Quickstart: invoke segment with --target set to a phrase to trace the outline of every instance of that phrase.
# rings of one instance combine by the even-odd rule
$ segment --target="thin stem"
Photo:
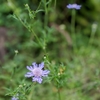
[[[54,5],[55,9],[56,8],[56,4],[57,4],[56,0],[55,0]]]
[[[31,100],[33,95],[34,89],[34,85],[32,85],[30,95],[29,93],[28,100]]]
[[[97,24],[95,22],[92,26],[91,33],[89,41],[89,44],[92,44],[93,42],[94,37],[97,29]]]
[[[42,48],[42,45],[39,39],[36,34],[32,29],[30,30],[28,28],[26,24],[18,17],[19,20],[28,30],[32,32],[40,45]]]
[[[39,39],[36,34],[33,30],[30,31],[33,33],[41,47],[42,47],[42,45]]]
[[[61,100],[60,90],[58,88],[58,100]]]
[[[72,14],[71,25],[71,33],[74,34],[75,34],[75,9],[72,10]]]
[[[45,1],[44,5],[45,9],[45,13],[44,26],[45,30],[46,28],[46,27],[48,24],[48,9],[46,4],[46,0]]]
[[[71,24],[71,31],[74,42],[73,40],[73,45],[75,48],[76,44],[75,37],[76,39],[75,32],[75,13],[76,15],[75,9],[72,9],[72,13]]]
[[[47,5],[47,1],[49,0],[44,0],[44,8],[45,12],[44,21],[44,26],[45,34],[43,35],[46,35],[48,31],[47,32],[48,20],[48,11],[50,4],[49,2]],[[46,52],[46,36],[44,36],[44,47],[43,48],[45,54]]]
[[[58,94],[58,100],[61,100],[61,96],[60,92],[59,83],[58,84],[58,92],[57,90]]]
[[[36,12],[40,7],[42,0],[41,0],[37,9],[36,8]]]

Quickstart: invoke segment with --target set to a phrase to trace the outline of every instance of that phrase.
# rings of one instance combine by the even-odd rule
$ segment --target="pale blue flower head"
[[[79,10],[81,7],[81,5],[75,4],[68,4],[66,7],[69,9],[74,9]]]
[[[18,98],[16,97],[12,97],[11,100],[18,100]]]
[[[44,62],[43,62],[39,64],[36,64],[35,62],[31,64],[33,65],[31,66],[27,66],[27,69],[31,72],[27,72],[25,75],[25,77],[29,77],[27,78],[32,77],[32,81],[34,82],[35,81],[39,83],[42,83],[42,79],[43,81],[42,77],[47,77],[50,72],[49,70],[43,70],[44,66]]]
[[[18,97],[20,95],[17,94],[10,99],[12,100],[19,100]]]

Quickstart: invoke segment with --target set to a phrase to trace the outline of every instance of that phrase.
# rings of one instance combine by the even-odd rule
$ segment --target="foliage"
[[[99,57],[100,51],[100,38],[99,36],[100,30],[99,26],[100,22],[99,16],[100,10],[99,8],[100,2],[99,0],[87,0],[81,1],[77,0],[76,3],[81,4],[82,8],[74,13],[77,15],[72,15],[72,10],[66,9],[66,5],[73,2],[69,0],[65,1],[57,0],[20,0],[1,0],[0,3],[1,4],[0,9],[0,26],[7,28],[7,35],[8,39],[5,44],[7,53],[5,56],[4,63],[1,62],[0,75],[0,100],[11,100],[12,97],[18,95],[19,100],[55,100],[85,100],[96,100],[100,99],[99,93],[100,81],[99,77],[100,75],[100,70],[99,66],[100,56]],[[51,71],[47,78],[43,78],[43,83],[39,84],[31,81],[32,80],[24,77],[24,76],[27,71],[26,66],[31,64],[35,62],[39,63],[44,62],[45,68]],[[71,21],[73,17],[75,19],[73,25],[72,25]],[[74,27],[74,31],[72,31],[72,27]]]

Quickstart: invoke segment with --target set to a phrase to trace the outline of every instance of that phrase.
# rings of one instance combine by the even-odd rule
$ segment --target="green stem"
[[[72,10],[72,14],[71,25],[71,33],[74,34],[75,34],[75,9]]]
[[[55,0],[54,5],[55,9],[56,7],[56,2],[57,4],[56,0]]]
[[[48,24],[48,9],[46,4],[46,0],[45,1],[44,5],[45,9],[45,13],[44,26],[45,30],[46,28],[46,27]]]
[[[59,89],[58,90],[58,100],[61,100],[61,97]]]
[[[72,13],[71,24],[71,30],[73,41],[73,46],[76,47],[76,43],[75,38],[76,40],[75,31],[75,13],[76,15],[75,9],[72,9]]]
[[[93,24],[92,26],[91,33],[89,41],[89,44],[92,44],[93,42],[94,37],[97,29],[97,24]]]
[[[30,31],[33,33],[41,47],[42,47],[42,45],[39,39],[36,34],[33,30]]]
[[[40,45],[42,48],[42,45],[39,39],[36,34],[32,29],[30,30],[28,28],[26,24],[18,17],[19,21],[24,25],[22,26],[25,26],[28,30],[32,32]]]
[[[45,12],[44,21],[44,26],[45,34],[43,35],[46,35],[48,31],[47,32],[48,20],[48,12],[49,4],[47,4],[47,1],[49,0],[44,0],[44,8]],[[46,36],[44,36],[44,46],[43,44],[44,48],[43,46],[44,53],[46,53]]]
[[[61,96],[60,92],[59,83],[58,84],[58,92],[57,90],[58,94],[58,100],[61,100]]]
[[[32,85],[30,95],[29,93],[28,100],[31,100],[33,95],[34,89],[34,85]]]

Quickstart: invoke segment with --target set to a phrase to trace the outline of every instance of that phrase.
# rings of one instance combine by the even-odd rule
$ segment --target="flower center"
[[[42,70],[39,68],[34,68],[34,70],[32,71],[35,77],[39,77],[42,76]]]

